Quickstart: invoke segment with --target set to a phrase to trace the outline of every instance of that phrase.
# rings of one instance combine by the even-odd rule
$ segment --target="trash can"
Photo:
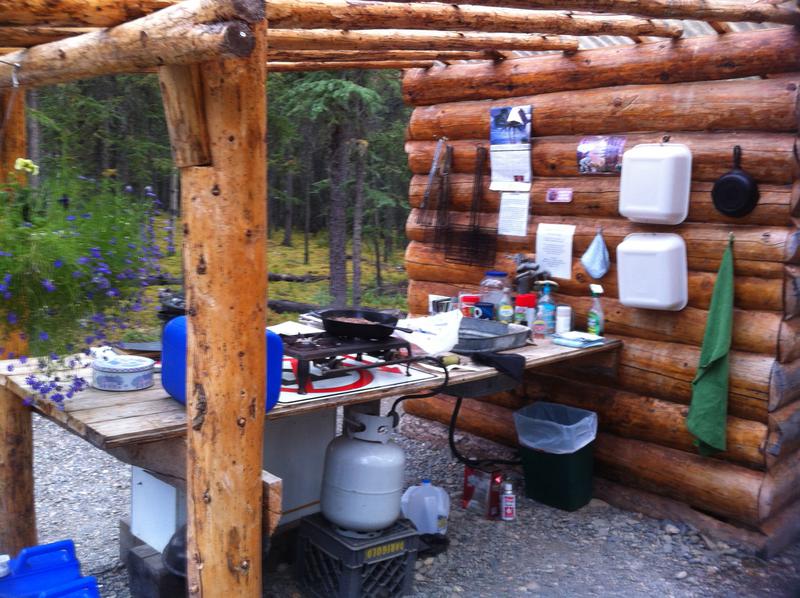
[[[540,401],[523,408],[514,413],[524,475],[526,496],[547,505],[568,511],[577,510],[589,502],[592,496],[593,446],[597,431],[597,414],[591,411]]]

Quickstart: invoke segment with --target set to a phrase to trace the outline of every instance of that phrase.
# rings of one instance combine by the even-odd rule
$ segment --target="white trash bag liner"
[[[591,411],[547,402],[539,401],[516,411],[514,417],[519,443],[526,447],[554,454],[568,454],[576,452],[595,439],[597,432],[597,414]]]

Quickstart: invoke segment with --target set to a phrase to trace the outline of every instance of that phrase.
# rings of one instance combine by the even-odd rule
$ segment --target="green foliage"
[[[100,329],[109,330],[112,305],[116,314],[135,308],[140,295],[142,282],[142,264],[136,260],[148,252],[141,236],[146,227],[148,211],[140,200],[122,192],[113,181],[106,179],[97,182],[79,179],[74,172],[65,170],[36,189],[20,187],[15,181],[6,184],[0,194],[0,307],[3,331],[6,337],[12,329],[26,333],[32,354],[42,355],[63,351],[87,336],[97,336]]]

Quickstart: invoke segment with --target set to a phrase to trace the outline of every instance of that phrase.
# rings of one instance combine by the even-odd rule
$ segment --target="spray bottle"
[[[597,284],[591,284],[590,288],[593,299],[592,304],[587,315],[587,331],[592,334],[602,336],[604,332],[604,315],[599,295],[603,295],[603,289],[601,285]]]
[[[551,289],[559,285],[552,280],[544,280],[536,283],[542,290],[538,302],[538,313],[537,320],[543,322],[545,329],[545,333],[547,337],[551,336],[555,331],[556,309],[556,304],[551,295]]]

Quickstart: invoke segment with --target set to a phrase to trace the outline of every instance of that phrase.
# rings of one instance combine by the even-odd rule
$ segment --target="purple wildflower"
[[[49,340],[49,335],[47,332],[43,331],[41,331],[38,336],[40,341],[45,341]]]
[[[42,285],[47,292],[54,292],[56,289],[55,285],[51,280],[47,279],[43,279],[41,282]]]
[[[7,313],[7,320],[9,324],[16,324],[18,321],[18,316],[12,311],[11,311]]]
[[[56,268],[60,268],[63,267],[64,263],[63,260],[59,259],[57,259],[53,262],[53,266]]]
[[[73,221],[77,218],[76,217],[75,215],[68,215],[67,217],[66,215],[66,220],[69,221]]]

